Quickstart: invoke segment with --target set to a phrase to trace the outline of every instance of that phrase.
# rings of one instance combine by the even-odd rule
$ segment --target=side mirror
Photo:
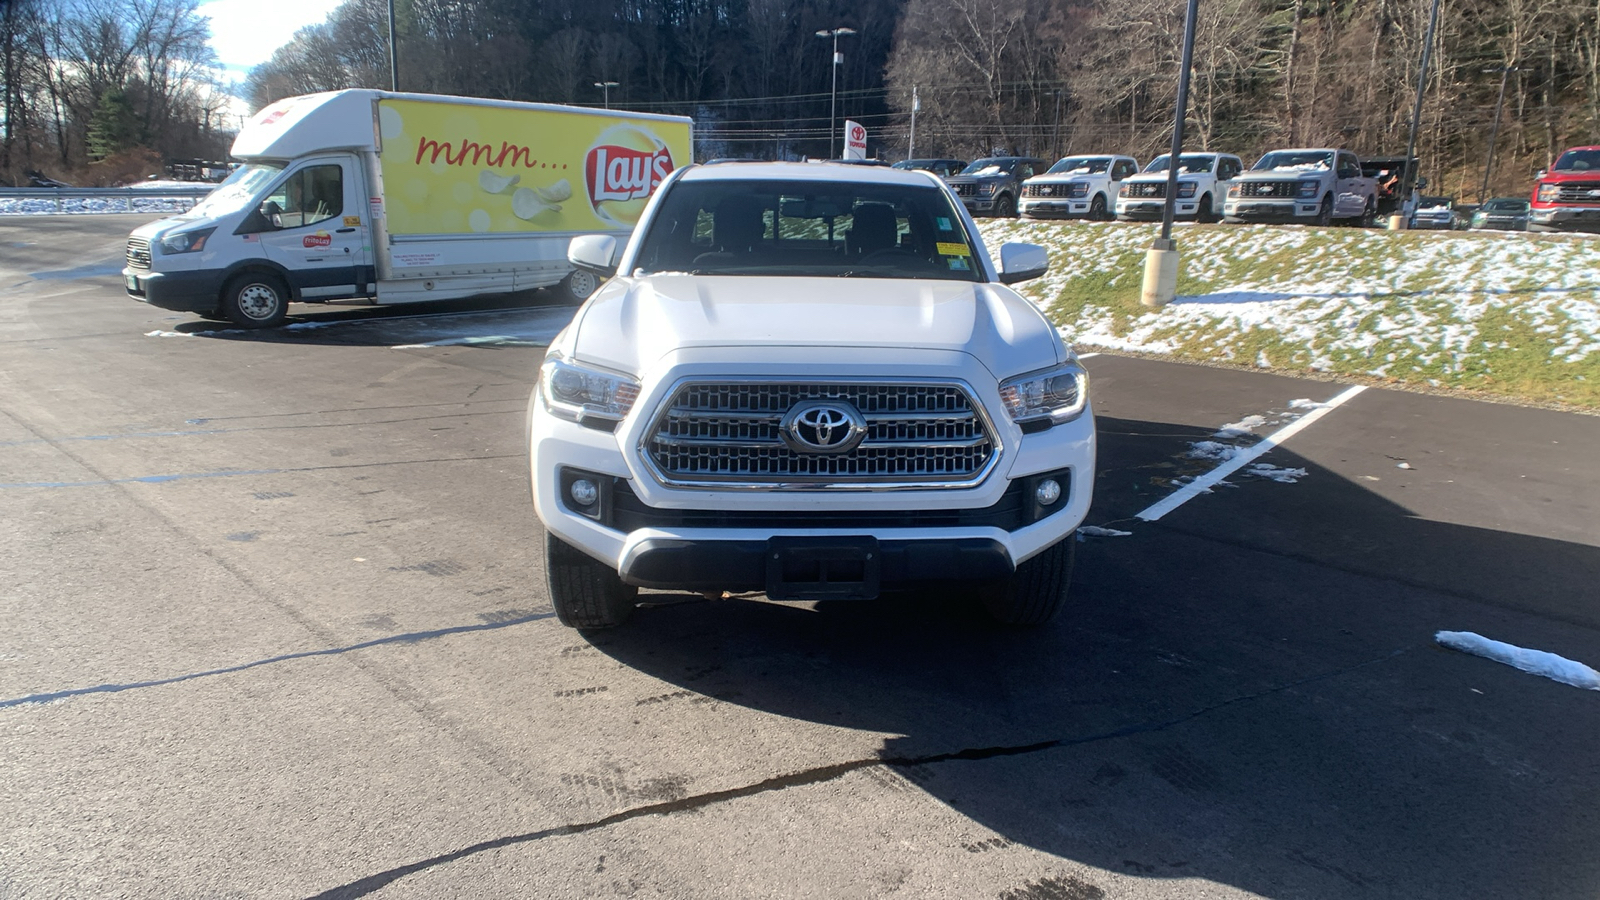
[[[616,272],[614,258],[618,245],[615,235],[582,235],[573,238],[570,242],[567,256],[570,263],[577,268],[587,270],[606,278],[614,276]]]
[[[1020,243],[1005,243],[1000,250],[1000,282],[1009,285],[1039,277],[1047,273],[1049,266],[1048,252],[1039,245]]]
[[[1415,187],[1419,190],[1426,189],[1428,186],[1428,180],[1424,177],[1418,177],[1415,183]]]

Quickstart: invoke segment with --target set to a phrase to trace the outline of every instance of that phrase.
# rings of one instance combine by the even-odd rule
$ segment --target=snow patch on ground
[[[1549,652],[1529,649],[1485,638],[1472,632],[1439,631],[1435,636],[1436,641],[1442,646],[1512,666],[1520,670],[1583,689],[1600,691],[1600,672],[1586,665]]]
[[[1243,448],[1230,444],[1221,443],[1216,441],[1201,441],[1192,443],[1185,455],[1187,458],[1213,460],[1219,462],[1226,461],[1239,453]]]
[[[1247,468],[1244,474],[1263,478],[1267,478],[1276,482],[1292,484],[1307,475],[1307,470],[1303,468],[1294,468],[1280,467],[1265,463],[1254,463]]]
[[[1082,526],[1077,529],[1077,533],[1082,536],[1113,537],[1131,536],[1132,532],[1119,530],[1100,526]]]

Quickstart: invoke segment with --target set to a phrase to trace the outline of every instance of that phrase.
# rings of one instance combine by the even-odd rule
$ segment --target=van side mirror
[[[616,272],[615,255],[618,245],[616,237],[611,235],[581,235],[571,239],[567,254],[569,262],[575,267],[593,272],[605,278],[613,277]]]
[[[1000,247],[1000,265],[999,282],[1006,284],[1014,284],[1042,276],[1048,271],[1049,263],[1047,250],[1039,245],[1020,243],[1006,243]]]

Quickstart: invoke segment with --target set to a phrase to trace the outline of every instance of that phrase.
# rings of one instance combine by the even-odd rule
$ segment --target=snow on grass
[[[1600,691],[1600,672],[1586,665],[1549,652],[1529,649],[1485,638],[1472,632],[1439,631],[1434,637],[1441,646],[1493,660],[1527,672],[1583,689]]]
[[[1147,310],[1139,304],[1145,253],[1159,226],[1087,223],[1062,224],[996,220],[980,226],[991,250],[1010,240],[1041,244],[1052,254],[1050,274],[1020,286],[1077,346],[1167,354],[1180,358],[1258,367],[1361,375],[1422,384],[1480,389],[1536,399],[1600,407],[1600,241],[1584,236],[1539,236],[1516,233],[1394,233],[1378,230],[1256,226],[1190,226],[1176,233],[1181,257],[1177,300],[1163,310]]]
[[[77,215],[88,214],[185,212],[198,202],[196,198],[188,197],[139,196],[100,198],[62,198],[59,205],[54,197],[42,197],[36,198],[0,199],[0,215]]]

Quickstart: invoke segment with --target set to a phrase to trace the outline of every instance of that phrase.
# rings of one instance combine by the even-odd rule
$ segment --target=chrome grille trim
[[[1558,194],[1557,202],[1597,203],[1600,199],[1590,196],[1589,191],[1600,190],[1600,182],[1568,182],[1561,185]]]
[[[150,269],[152,264],[149,240],[141,238],[130,238],[127,245],[126,258],[128,266],[133,268]]]
[[[882,381],[779,379],[730,381],[690,378],[674,384],[638,443],[639,456],[656,481],[666,486],[771,491],[800,490],[881,491],[970,488],[982,482],[997,465],[1003,452],[996,428],[969,385],[959,381],[902,379]],[[861,444],[849,452],[832,455],[797,453],[780,436],[780,422],[795,404],[814,399],[837,399],[854,405],[865,419],[867,432]]]
[[[1158,182],[1139,182],[1127,183],[1123,186],[1128,190],[1125,196],[1135,198],[1165,198],[1166,181]]]

